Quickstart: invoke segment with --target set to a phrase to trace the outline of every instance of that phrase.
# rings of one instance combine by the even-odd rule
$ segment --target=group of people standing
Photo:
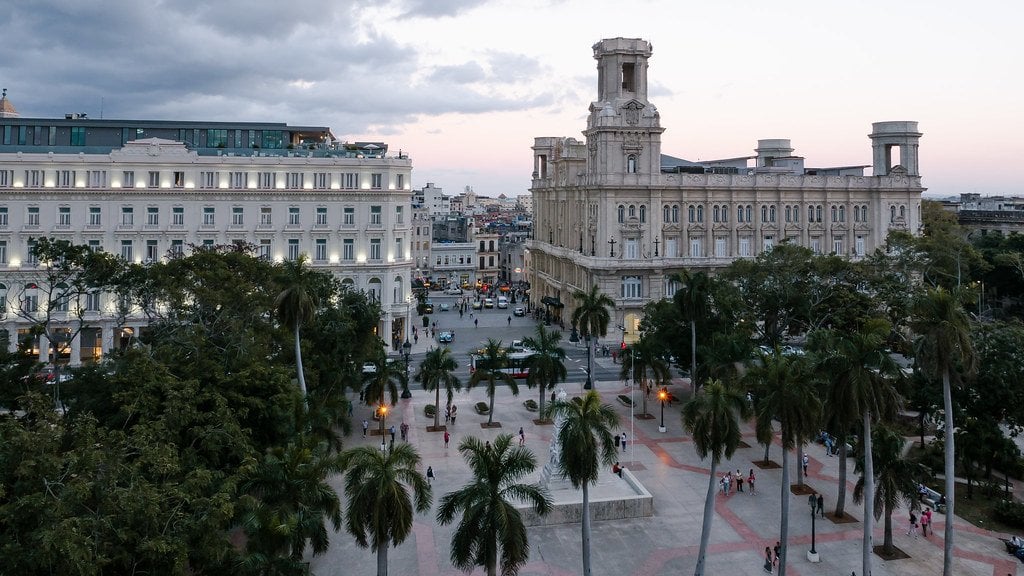
[[[720,482],[722,487],[722,495],[727,496],[734,491],[738,493],[743,492],[744,481],[747,484],[749,493],[752,495],[756,494],[755,474],[753,468],[751,468],[746,478],[738,468],[735,473],[728,472],[723,476]]]

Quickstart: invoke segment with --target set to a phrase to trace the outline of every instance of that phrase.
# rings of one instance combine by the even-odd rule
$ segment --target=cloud
[[[402,17],[417,17],[430,18],[453,17],[484,4],[489,0],[406,0],[402,3],[407,7]]]
[[[379,13],[348,2],[229,0],[37,0],[30,2],[0,0],[0,36],[12,47],[0,61],[0,79],[22,116],[59,117],[68,112],[85,112],[106,118],[247,121],[274,121],[331,126],[338,133],[358,133],[372,127],[386,133],[426,115],[450,113],[477,114],[546,105],[553,99],[543,91],[527,89],[529,59],[498,53],[486,55],[489,61],[424,66],[423,48],[388,35],[387,10],[398,6],[411,7],[425,14],[456,14],[480,2],[419,2],[383,3]],[[516,62],[524,65],[523,72],[516,72]]]

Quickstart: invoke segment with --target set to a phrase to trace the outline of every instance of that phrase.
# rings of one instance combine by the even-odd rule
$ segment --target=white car
[[[462,295],[463,292],[461,288],[457,287],[448,287],[444,292],[444,294],[449,295]]]

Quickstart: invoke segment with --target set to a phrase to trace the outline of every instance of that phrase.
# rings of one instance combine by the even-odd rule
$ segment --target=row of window
[[[638,217],[640,223],[646,223],[647,218],[646,206],[640,205],[638,211],[635,205],[619,205],[617,209],[617,222],[624,223],[628,214],[628,218]],[[715,223],[724,223],[729,221],[730,205],[712,205],[712,218]],[[680,206],[665,204],[663,208],[663,223],[678,223],[680,219]],[[704,205],[688,205],[687,209],[688,223],[704,223]],[[736,221],[741,223],[754,221],[753,205],[737,205],[736,210]],[[801,211],[800,205],[784,205],[786,223],[800,223]],[[823,205],[808,205],[806,209],[808,222],[823,222]],[[764,205],[761,209],[761,223],[772,223],[777,221],[777,207]],[[831,210],[831,222],[846,222],[846,205],[832,205]],[[853,205],[854,222],[868,222],[868,205]],[[891,222],[896,220],[897,206],[890,206]],[[898,206],[899,218],[905,218],[905,206]]]
[[[83,187],[98,188],[108,187],[108,183],[121,188],[160,188],[164,187],[183,188],[193,186],[203,189],[231,188],[236,189],[360,189],[362,184],[361,173],[303,172],[260,172],[252,173],[241,171],[222,172],[218,171],[200,171],[198,179],[193,185],[184,171],[148,171],[140,174],[146,179],[136,178],[136,171],[125,170],[121,172],[119,181],[110,179],[107,170],[58,170],[26,169],[20,184],[25,187],[44,187],[67,188]],[[0,188],[18,186],[14,170],[0,170]],[[384,188],[384,173],[370,173],[369,189],[380,189]],[[396,189],[405,189],[404,174],[395,174],[395,185]]]
[[[68,206],[57,206],[57,226],[70,227],[72,223],[72,208]],[[161,221],[161,211],[159,206],[147,206],[145,213],[145,225],[150,226],[159,226]],[[135,222],[135,206],[121,206],[119,226],[133,226]],[[24,223],[28,226],[40,226],[40,206],[27,206]],[[102,226],[102,206],[89,206],[88,211],[87,226]],[[202,226],[214,226],[217,222],[217,209],[212,206],[203,206],[202,211]],[[245,226],[245,206],[232,206],[231,211],[231,226]],[[301,207],[291,205],[287,210],[287,225],[302,226]],[[273,226],[273,207],[263,205],[259,210],[259,226]],[[314,213],[314,226],[328,226],[328,206],[317,206]],[[183,226],[185,214],[183,206],[173,206],[171,210],[171,226]],[[342,207],[342,225],[354,226],[356,222],[356,207]],[[371,205],[369,209],[369,224],[374,225],[382,225],[382,205]],[[0,227],[5,227],[9,225],[8,207],[0,205]],[[395,224],[404,224],[404,206],[395,206]]]
[[[383,239],[375,238],[368,240],[368,253],[357,255],[355,239],[341,239],[340,253],[330,254],[328,240],[324,238],[317,238],[312,240],[312,252],[307,252],[312,260],[317,263],[325,263],[331,261],[354,262],[358,260],[383,261]],[[150,239],[140,242],[144,252],[139,256],[147,262],[156,262],[164,255],[163,248],[170,257],[184,255],[186,244],[183,239],[171,239],[164,249],[158,240]],[[120,256],[126,261],[135,263],[137,241],[130,239],[119,240]],[[259,239],[255,244],[258,257],[268,260],[275,257],[273,239]],[[286,249],[281,257],[291,260],[297,260],[302,252],[301,239],[293,238],[286,240]],[[406,259],[403,238],[395,238],[393,244],[395,257],[400,260]],[[34,266],[38,264],[38,260],[32,255],[34,240],[27,240],[25,252],[27,265]],[[8,265],[8,241],[0,239],[0,265]],[[97,251],[104,250],[101,241],[97,239],[88,239],[87,244],[90,249]],[[212,248],[216,241],[212,239],[203,239],[199,245]],[[245,243],[240,239],[237,243]]]
[[[191,147],[226,148],[224,147],[243,148],[285,149],[290,142],[285,131],[277,130],[178,129],[178,140]],[[40,125],[4,125],[0,137],[0,141],[3,145],[36,146],[54,146],[68,144],[72,146],[87,146],[88,129],[84,126],[73,126],[68,129],[68,140],[58,144],[57,127]],[[148,136],[144,128],[122,128],[122,144]]]

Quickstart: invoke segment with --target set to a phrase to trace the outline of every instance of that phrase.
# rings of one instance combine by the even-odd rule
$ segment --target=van
[[[500,295],[497,299],[497,307],[500,309],[504,309],[508,308],[509,303],[508,298]]]

